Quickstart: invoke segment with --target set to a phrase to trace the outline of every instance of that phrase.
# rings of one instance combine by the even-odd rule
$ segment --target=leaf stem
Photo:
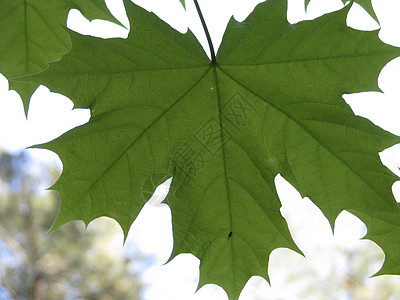
[[[208,42],[210,50],[211,56],[211,60],[213,64],[216,64],[216,58],[214,49],[210,35],[206,24],[203,16],[199,5],[197,0],[193,0],[200,19]]]

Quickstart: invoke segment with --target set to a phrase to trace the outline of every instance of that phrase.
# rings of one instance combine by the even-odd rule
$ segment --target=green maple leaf
[[[348,7],[314,20],[292,25],[287,22],[285,1],[271,0],[258,6],[242,24],[231,18],[217,56],[210,61],[192,33],[180,34],[152,14],[127,1],[126,6],[131,28],[128,38],[103,40],[70,32],[73,49],[58,62],[50,64],[49,69],[37,75],[13,80],[44,84],[52,90],[70,97],[78,108],[91,108],[92,117],[88,124],[76,128],[42,147],[55,151],[64,163],[63,173],[54,187],[61,195],[61,210],[52,230],[71,220],[82,220],[87,224],[97,217],[108,216],[118,221],[126,235],[132,223],[158,184],[173,176],[170,192],[166,200],[172,211],[174,248],[171,259],[181,253],[191,253],[200,259],[200,287],[210,282],[223,287],[231,299],[236,299],[249,278],[256,274],[267,279],[268,257],[275,248],[284,247],[300,252],[292,240],[285,221],[279,211],[281,205],[275,189],[274,178],[279,173],[318,205],[332,224],[341,210],[347,210],[360,218],[368,227],[368,237],[379,244],[386,253],[386,260],[381,272],[400,274],[400,258],[398,254],[400,227],[400,210],[391,192],[391,186],[397,178],[381,164],[378,152],[399,142],[400,138],[382,130],[366,119],[355,116],[341,96],[345,93],[378,90],[377,77],[382,67],[400,53],[399,49],[379,42],[376,32],[362,32],[346,27]]]
[[[183,6],[185,8],[186,8],[185,1],[186,0],[179,0]]]
[[[7,77],[11,77],[37,73],[42,71],[47,68],[49,62],[53,62],[60,59],[63,54],[67,53],[70,48],[70,39],[64,28],[69,10],[74,8],[78,9],[90,20],[96,18],[100,18],[114,22],[119,23],[112,15],[106,7],[104,0],[55,0],[50,1],[46,0],[0,0],[0,72]],[[10,87],[19,93],[24,103],[25,112],[27,113],[30,97],[37,87],[37,84],[21,83],[13,82]]]
[[[371,0],[358,0],[354,1],[351,1],[357,3],[365,9],[370,15],[370,16],[374,18],[374,20],[378,22],[378,19],[373,8]],[[311,0],[305,0],[305,8],[307,9],[308,6]],[[349,1],[347,0],[342,0],[343,4],[345,4]]]

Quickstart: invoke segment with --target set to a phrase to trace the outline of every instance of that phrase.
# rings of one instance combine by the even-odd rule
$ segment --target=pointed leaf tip
[[[305,0],[305,10],[307,13],[308,6],[311,0]]]

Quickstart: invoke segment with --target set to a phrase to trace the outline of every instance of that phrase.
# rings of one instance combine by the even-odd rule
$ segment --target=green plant
[[[219,50],[215,52],[199,6],[194,0],[210,47],[211,61],[190,31],[183,35],[175,31],[157,17],[126,0],[125,4],[131,27],[129,38],[104,40],[68,32],[72,42],[71,49],[58,51],[56,55],[47,57],[47,63],[67,52],[60,61],[52,63],[44,72],[25,76],[9,76],[13,87],[45,85],[73,100],[76,107],[90,108],[92,116],[90,122],[41,147],[57,152],[64,163],[63,174],[54,187],[61,195],[61,210],[52,230],[71,220],[82,220],[87,224],[94,219],[106,215],[118,221],[126,235],[132,222],[157,185],[170,177],[174,177],[166,202],[173,212],[174,250],[171,259],[180,253],[189,252],[201,259],[199,287],[208,283],[216,283],[223,287],[231,299],[237,298],[247,280],[254,274],[267,278],[268,253],[280,246],[300,251],[292,240],[285,221],[279,213],[280,204],[274,185],[274,178],[279,173],[318,205],[332,224],[341,210],[347,210],[361,219],[368,227],[367,238],[376,242],[386,252],[386,260],[380,274],[399,274],[400,257],[397,253],[400,229],[400,210],[389,188],[397,178],[380,163],[378,152],[400,141],[397,137],[375,126],[368,120],[355,116],[341,97],[344,93],[378,90],[377,79],[379,72],[387,62],[399,55],[400,49],[380,43],[376,32],[360,32],[346,26],[346,17],[352,3],[340,10],[313,20],[291,25],[286,21],[286,0],[270,0],[259,5],[244,22],[230,21]],[[370,1],[359,1],[371,13]]]

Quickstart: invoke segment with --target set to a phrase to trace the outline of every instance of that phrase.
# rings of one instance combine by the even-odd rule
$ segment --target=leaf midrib
[[[145,69],[139,69],[123,71],[113,72],[115,71],[103,72],[88,72],[57,74],[43,75],[39,73],[38,75],[27,75],[11,77],[10,76],[9,80],[19,82],[25,82],[27,83],[36,82],[38,81],[24,80],[22,79],[29,79],[32,77],[42,79],[48,79],[60,77],[81,76],[107,75],[112,76],[112,75],[127,74],[137,73],[144,72],[153,72],[153,71],[157,72],[168,71],[187,70],[191,70],[208,67],[205,63],[204,65],[180,67]]]
[[[355,54],[330,56],[314,58],[298,59],[293,60],[273,61],[269,62],[248,64],[249,63],[235,64],[226,64],[228,63],[221,64],[221,66],[228,67],[238,67],[261,66],[275,65],[284,64],[289,64],[313,62],[333,60],[362,58],[372,56],[379,56],[383,54],[391,54],[395,52],[396,51],[391,51],[387,51],[373,52],[354,55]]]
[[[224,171],[225,186],[226,194],[226,198],[228,205],[228,212],[230,220],[230,232],[235,235],[235,236],[230,239],[228,246],[231,252],[232,262],[231,261],[233,272],[232,271],[233,284],[233,288],[234,294],[236,291],[236,279],[235,281],[236,274],[236,270],[234,262],[235,254],[234,256],[233,245],[236,236],[236,230],[234,234],[233,226],[233,220],[231,202],[231,198],[229,182],[228,176],[226,159],[225,150],[224,135],[222,113],[222,109],[221,96],[220,92],[219,85],[217,70],[217,65],[213,65],[213,71],[214,83],[216,87],[216,92],[218,103],[218,113],[220,132],[221,146],[222,156],[222,160]]]

